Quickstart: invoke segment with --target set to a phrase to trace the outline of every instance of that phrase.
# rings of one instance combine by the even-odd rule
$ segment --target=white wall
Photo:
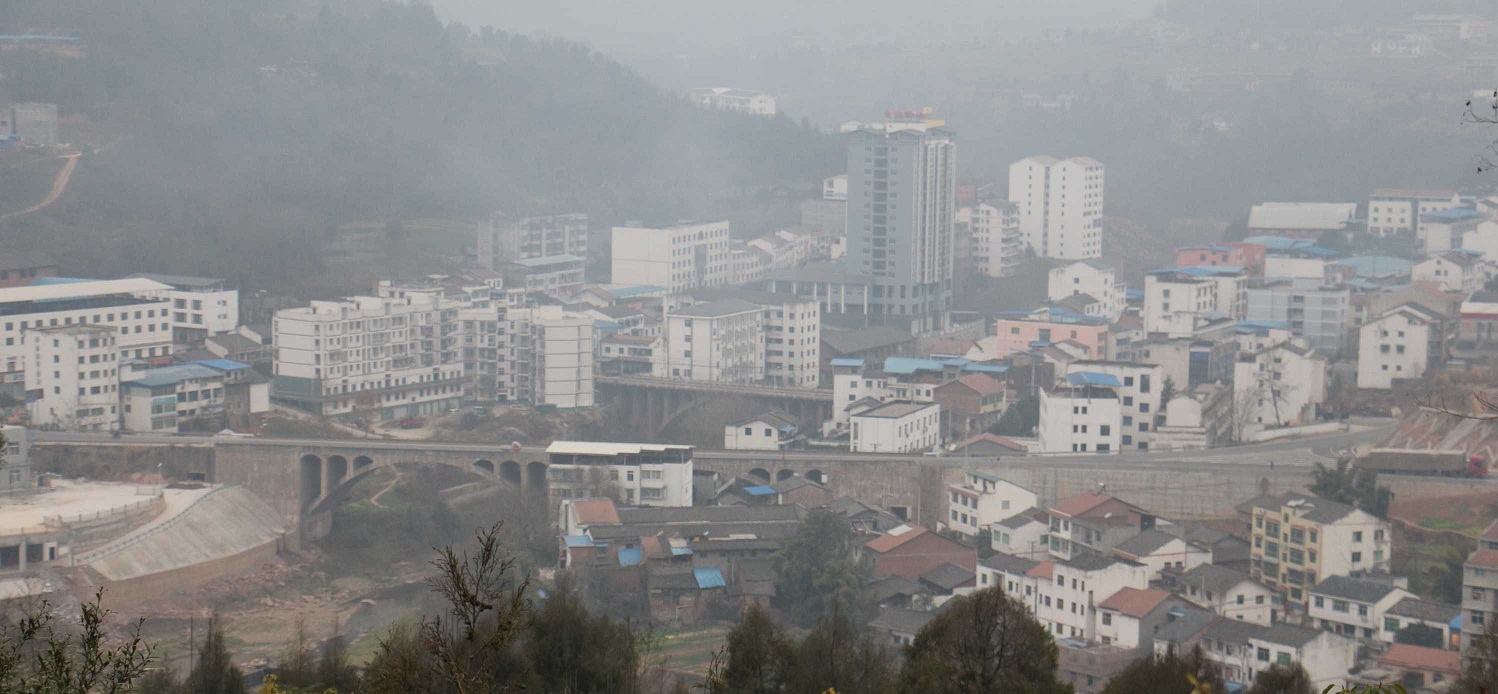
[[[1029,247],[1039,256],[1066,259],[1100,258],[1102,250],[1102,219],[1104,199],[1104,166],[1085,157],[1057,160],[1051,157],[1031,157],[1010,165],[1008,200],[1019,205],[1020,226]]]
[[[779,432],[772,426],[761,420],[756,420],[742,425],[727,425],[724,429],[725,449],[732,450],[779,450]]]
[[[1423,376],[1427,368],[1431,325],[1423,319],[1397,309],[1361,327],[1357,370],[1357,386],[1366,389],[1390,389],[1395,379],[1415,379]]]
[[[1058,301],[1074,294],[1089,294],[1103,303],[1103,315],[1111,322],[1117,321],[1122,314],[1126,304],[1126,286],[1118,280],[1116,269],[1111,268],[1101,269],[1080,261],[1050,270],[1048,281],[1048,300]]]
[[[1098,452],[1101,445],[1104,452],[1118,452],[1121,447],[1121,417],[1120,402],[1117,398],[1070,396],[1066,390],[1058,389],[1054,393],[1041,389],[1038,433],[1040,453]]]
[[[854,415],[851,419],[851,452],[913,452],[930,449],[940,444],[940,406],[932,403],[899,418],[861,415]]]

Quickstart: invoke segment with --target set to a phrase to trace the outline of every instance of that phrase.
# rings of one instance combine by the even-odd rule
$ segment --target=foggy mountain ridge
[[[45,215],[11,221],[21,245],[47,246],[72,271],[96,275],[186,267],[260,286],[314,275],[338,225],[365,219],[480,216],[497,209],[512,214],[583,211],[605,220],[719,215],[738,200],[781,185],[804,184],[839,170],[843,158],[836,139],[783,118],[767,119],[700,110],[581,43],[442,25],[430,6],[367,0],[236,2],[149,0],[139,2],[16,0],[0,6],[0,25],[80,36],[88,56],[80,60],[27,52],[0,56],[0,101],[52,101],[76,128],[81,144],[101,148],[81,165],[69,193]]]

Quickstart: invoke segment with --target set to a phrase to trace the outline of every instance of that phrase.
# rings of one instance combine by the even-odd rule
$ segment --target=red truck
[[[1483,456],[1471,455],[1461,450],[1428,450],[1375,448],[1356,460],[1354,466],[1359,469],[1370,470],[1381,473],[1479,478],[1488,477],[1488,462]]]

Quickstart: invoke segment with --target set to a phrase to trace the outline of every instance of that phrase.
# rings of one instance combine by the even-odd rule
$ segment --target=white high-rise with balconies
[[[1061,259],[1077,260],[1101,257],[1102,250],[1104,191],[1104,165],[1086,156],[1060,159],[1050,156],[1034,156],[1016,162],[1009,167],[1009,200],[1018,206],[1020,229],[1029,247],[1039,256]]]
[[[113,326],[74,324],[28,330],[26,337],[31,362],[26,370],[27,391],[32,394],[29,404],[32,425],[54,426],[66,429],[102,431],[117,428],[119,420],[119,377],[120,357],[116,330]]]
[[[659,228],[633,227],[613,227],[612,232],[611,282],[617,285],[647,285],[664,287],[671,295],[697,289],[720,287],[727,285],[731,275],[730,252],[730,226],[728,221],[686,222]]]

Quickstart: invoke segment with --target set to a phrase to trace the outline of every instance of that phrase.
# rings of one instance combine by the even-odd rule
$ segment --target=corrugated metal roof
[[[592,538],[586,535],[569,535],[563,537],[566,548],[575,548],[590,547],[594,546]]]
[[[95,280],[57,284],[34,285],[0,289],[0,303],[67,299],[94,296],[166,291],[172,289],[169,285],[143,278],[133,278],[114,280]]]
[[[1123,386],[1118,378],[1110,374],[1095,372],[1081,371],[1068,374],[1067,379],[1069,384],[1078,385],[1097,386],[1118,388]]]
[[[835,367],[861,367],[864,363],[864,359],[854,358],[834,358],[830,360],[830,364]]]
[[[726,587],[726,582],[721,572],[718,568],[694,568],[693,573],[699,589],[706,589]]]
[[[893,374],[907,374],[922,370],[942,371],[944,364],[938,360],[907,357],[887,357],[884,363],[885,372]]]
[[[758,485],[744,488],[744,492],[753,496],[758,496],[774,494],[775,490],[771,487],[767,485]]]
[[[632,566],[640,564],[643,560],[643,549],[638,547],[621,549],[618,554],[618,561],[620,566]]]
[[[213,369],[221,371],[234,371],[252,368],[249,365],[229,359],[216,359],[212,360],[201,360],[188,363],[201,365]]]
[[[146,370],[136,377],[124,382],[125,385],[136,384],[151,387],[173,385],[188,379],[219,378],[223,376],[223,372],[195,363],[188,363]]]

